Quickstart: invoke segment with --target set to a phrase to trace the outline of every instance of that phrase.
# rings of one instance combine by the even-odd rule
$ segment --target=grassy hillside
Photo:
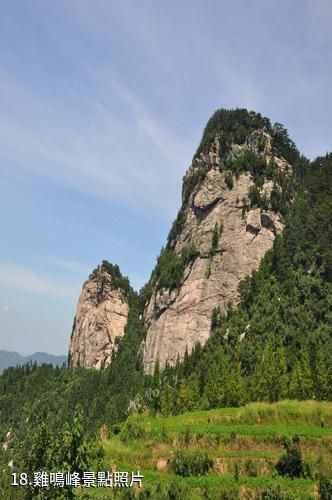
[[[265,498],[306,499],[319,497],[319,476],[332,469],[332,403],[284,401],[275,404],[255,403],[239,408],[230,408],[193,412],[171,417],[132,415],[123,426],[114,428],[114,432],[103,440],[105,465],[111,470],[140,471],[144,474],[143,487],[140,498],[169,499]],[[278,475],[275,466],[285,450],[284,443],[295,435],[299,435],[303,466],[301,477],[290,477]],[[127,493],[93,490],[85,498],[132,498]],[[195,473],[194,468],[189,467],[201,457],[211,460],[211,467],[207,473]]]

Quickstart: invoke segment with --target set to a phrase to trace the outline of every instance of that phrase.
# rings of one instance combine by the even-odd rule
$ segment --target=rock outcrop
[[[173,365],[193,349],[196,343],[205,344],[212,332],[212,318],[214,326],[231,305],[236,306],[240,301],[239,282],[257,270],[263,257],[272,246],[276,237],[283,229],[283,215],[292,200],[294,177],[291,162],[298,157],[298,151],[280,124],[271,125],[269,120],[256,113],[245,110],[218,110],[210,119],[205,129],[201,143],[190,167],[183,178],[182,206],[168,236],[167,244],[159,256],[156,267],[144,289],[145,306],[142,319],[144,335],[138,354],[142,358],[145,373],[153,373],[158,360],[161,370],[168,364]],[[123,337],[128,318],[129,308],[128,296],[133,297],[128,280],[122,276],[117,266],[103,262],[84,285],[79,300],[69,348],[69,365],[98,369],[109,365],[117,351],[118,339]]]
[[[217,134],[209,150],[198,155],[184,177],[182,194],[181,223],[176,235],[170,234],[167,249],[180,258],[185,248],[195,248],[194,257],[186,264],[179,286],[168,289],[159,286],[158,279],[151,278],[152,291],[145,306],[144,317],[147,333],[142,345],[144,369],[146,373],[153,373],[157,359],[162,369],[166,364],[174,365],[178,358],[182,359],[186,351],[190,352],[197,342],[204,344],[211,334],[211,319],[213,310],[218,307],[223,313],[231,303],[236,304],[239,300],[238,286],[240,281],[258,268],[262,258],[272,246],[276,235],[283,229],[282,217],[277,210],[272,211],[269,201],[273,187],[277,184],[266,178],[257,190],[265,199],[265,207],[261,208],[250,202],[250,191],[256,184],[251,172],[241,170],[238,174],[231,173],[227,165],[225,152],[220,151],[220,138]],[[258,130],[250,134],[243,144],[232,144],[227,150],[227,158],[240,158],[245,151],[251,151],[274,169],[278,170],[287,176],[292,172],[291,166],[281,157],[275,156],[271,144],[271,136],[263,130]]]
[[[69,348],[69,363],[72,368],[76,366],[99,369],[105,367],[111,363],[113,354],[117,348],[117,340],[123,336],[128,317],[129,306],[128,301],[128,290],[123,288],[113,271],[118,268],[107,263],[102,263],[90,276],[83,286],[78,302]]]

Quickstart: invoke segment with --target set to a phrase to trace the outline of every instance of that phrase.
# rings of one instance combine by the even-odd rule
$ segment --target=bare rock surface
[[[129,306],[126,295],[122,289],[115,286],[113,277],[104,266],[99,266],[90,276],[84,284],[79,298],[70,343],[69,351],[70,365],[74,367],[79,366],[87,368],[94,368],[99,369],[105,367],[111,363],[113,352],[117,349],[116,339],[123,336],[128,317]]]
[[[263,211],[259,208],[248,209],[248,198],[253,179],[248,172],[232,178],[234,183],[232,189],[228,188],[225,181],[226,171],[220,163],[217,136],[209,152],[196,158],[184,177],[183,196],[183,209],[185,213],[185,222],[172,244],[175,253],[179,256],[186,245],[192,245],[198,250],[198,256],[186,267],[180,288],[171,290],[155,288],[145,307],[144,318],[147,334],[142,346],[144,369],[146,373],[153,373],[157,359],[162,369],[167,364],[174,365],[178,358],[182,359],[186,351],[190,352],[197,342],[204,344],[209,338],[211,331],[211,317],[213,309],[219,307],[221,311],[225,311],[230,303],[237,304],[239,300],[238,287],[240,280],[257,270],[262,258],[272,246],[276,235],[284,228],[281,215],[268,210]],[[266,144],[263,154],[269,162],[272,158],[276,167],[285,171],[291,168],[284,159],[276,159],[272,156],[270,135],[265,134],[263,138]],[[208,169],[206,176],[189,195],[187,187],[191,177],[204,168]],[[219,236],[217,246],[212,253],[212,239],[217,227]],[[261,192],[268,195],[271,190],[270,183],[265,183]],[[250,148],[250,141],[243,145],[236,146],[237,151]]]

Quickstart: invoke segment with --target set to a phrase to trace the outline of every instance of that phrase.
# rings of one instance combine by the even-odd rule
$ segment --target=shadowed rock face
[[[115,339],[124,335],[124,331],[127,321],[129,308],[126,295],[122,289],[115,286],[112,276],[102,265],[91,274],[89,278],[84,284],[78,302],[77,309],[70,341],[69,352],[70,365],[74,367],[79,366],[87,368],[94,368],[99,369],[105,367],[111,363],[112,359],[112,354],[117,350],[117,345]]]
[[[240,281],[257,269],[265,253],[272,247],[275,237],[283,228],[283,223],[280,215],[269,210],[263,211],[259,208],[247,210],[248,194],[253,182],[250,173],[244,173],[233,179],[234,184],[231,190],[226,185],[226,172],[220,160],[218,136],[216,138],[209,152],[196,158],[184,177],[183,196],[183,209],[185,213],[185,221],[179,233],[171,244],[176,254],[180,255],[185,245],[194,245],[198,252],[197,256],[187,267],[183,275],[181,285],[178,289],[168,290],[156,287],[145,307],[144,318],[147,329],[147,334],[142,346],[144,369],[146,373],[153,373],[157,359],[161,368],[175,364],[178,358],[183,359],[186,349],[190,352],[197,342],[204,344],[210,336],[212,310],[218,306],[222,312],[226,310],[229,303],[235,304],[239,301],[238,286]],[[261,154],[268,161],[274,160],[275,168],[291,173],[291,167],[285,160],[273,157],[270,146],[271,138],[265,133],[265,149]],[[208,169],[207,175],[202,182],[195,187],[189,196],[185,194],[191,178],[199,168]],[[271,192],[271,182],[266,182],[261,189],[261,193],[269,196]],[[218,244],[211,253],[213,235],[218,228]],[[234,146],[237,150],[247,148],[255,149],[248,142],[242,146]]]

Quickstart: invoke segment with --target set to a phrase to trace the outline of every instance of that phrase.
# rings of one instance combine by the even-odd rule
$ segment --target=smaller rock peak
[[[130,294],[133,292],[128,279],[121,274],[119,267],[104,260],[90,275],[88,280],[84,283],[78,302],[69,349],[69,365],[73,367],[81,366],[81,367],[98,369],[108,366],[112,361],[113,356],[117,351],[117,339],[123,337],[128,317],[129,309]]]
[[[97,266],[90,275],[88,281],[94,281],[109,287],[112,289],[116,289],[121,291],[126,297],[133,291],[129,281],[128,277],[123,276],[118,265],[110,263],[106,260],[103,260],[102,263]]]

